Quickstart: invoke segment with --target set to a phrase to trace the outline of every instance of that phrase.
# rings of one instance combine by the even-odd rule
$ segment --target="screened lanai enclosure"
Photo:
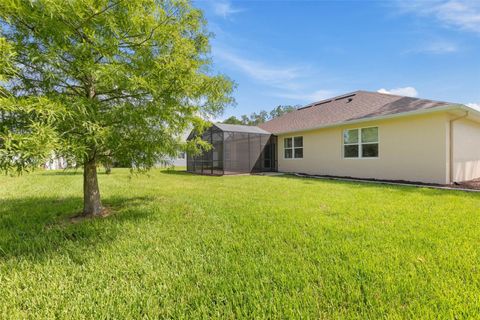
[[[247,173],[269,171],[276,171],[277,165],[276,156],[276,137],[266,131],[254,126],[235,125],[225,124],[214,124],[202,134],[202,140],[209,142],[213,146],[210,150],[198,155],[194,156],[187,154],[187,172],[210,175],[217,175]],[[193,131],[187,139],[190,140],[197,136]]]

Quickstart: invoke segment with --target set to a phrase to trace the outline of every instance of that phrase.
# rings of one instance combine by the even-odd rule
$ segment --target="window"
[[[378,127],[370,127],[368,128],[350,129],[344,130],[343,140],[344,148],[344,158],[374,158],[378,157],[379,152],[378,135]]]
[[[284,157],[285,159],[289,159],[296,158],[294,159],[303,158],[303,138],[304,137],[300,136],[298,137],[294,137],[284,138]]]

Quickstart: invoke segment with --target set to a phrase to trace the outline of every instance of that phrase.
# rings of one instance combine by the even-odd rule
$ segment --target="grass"
[[[457,319],[477,317],[480,312],[480,194],[410,187],[385,186],[362,183],[327,181],[289,177],[243,176],[211,177],[156,170],[146,175],[130,175],[127,170],[115,169],[111,175],[99,175],[103,202],[117,212],[112,216],[69,225],[65,219],[81,210],[82,174],[69,172],[40,172],[19,177],[0,177],[0,318],[128,319],[151,318],[326,318]]]

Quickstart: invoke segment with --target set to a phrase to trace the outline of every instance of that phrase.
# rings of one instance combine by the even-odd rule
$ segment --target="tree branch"
[[[120,44],[119,45],[120,48],[130,48],[137,47],[141,46],[152,38],[155,31],[160,27],[164,25],[169,21],[173,19],[178,13],[180,9],[176,9],[175,12],[165,18],[165,20],[160,23],[151,30],[149,35],[145,39],[138,43],[130,42],[124,42]],[[142,36],[140,35],[137,35],[133,36],[128,37],[131,38]]]
[[[141,46],[152,38],[154,33],[161,25],[162,24],[159,24],[150,31],[150,33],[147,38],[138,43],[131,43],[125,42],[125,44],[120,44],[119,47],[122,48],[130,48],[137,47]]]
[[[122,2],[122,0],[118,0],[120,1],[114,2],[112,3],[100,11],[97,12],[93,14],[80,23],[79,28],[83,26],[84,25],[88,22],[95,17],[100,15],[106,12],[116,6]]]
[[[116,96],[114,96],[104,99],[99,99],[99,102],[106,102],[114,100],[124,99],[138,97],[142,95],[143,95],[143,93],[140,93],[136,94],[128,94]]]

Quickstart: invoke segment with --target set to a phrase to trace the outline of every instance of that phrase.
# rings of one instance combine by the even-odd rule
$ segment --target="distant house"
[[[357,91],[351,93],[312,103],[285,115],[262,124],[250,130],[261,130],[270,134],[269,150],[275,150],[271,161],[275,164],[272,170],[322,175],[390,180],[398,180],[446,184],[480,178],[480,112],[461,104],[443,102],[364,91]],[[237,148],[235,153],[230,152],[229,157],[245,157],[245,151]],[[199,173],[187,164],[187,170]],[[226,164],[218,162],[219,168]],[[232,133],[236,128],[229,128]],[[249,159],[251,164],[256,159]]]
[[[156,167],[160,167],[162,168],[174,166],[175,167],[186,167],[186,152],[179,151],[175,157],[166,157],[164,158],[156,164]],[[71,168],[75,168],[77,163],[68,163],[66,159],[62,157],[57,157],[53,156],[42,166],[47,170],[57,170]],[[113,166],[116,167],[121,167],[123,165],[115,162]],[[125,164],[124,163],[123,167],[130,167],[133,165]]]
[[[53,170],[66,169],[69,165],[65,158],[52,156],[44,165],[44,169],[49,170]]]
[[[159,167],[168,167],[172,166],[177,167],[186,167],[186,152],[184,151],[179,150],[176,155],[177,156],[166,157],[161,160],[157,165]],[[179,137],[182,142],[185,142],[187,138],[189,135],[189,130],[183,132]]]
[[[159,162],[157,166],[162,167],[167,167],[171,166],[178,167],[185,167],[186,165],[186,153],[181,151],[178,153],[176,157],[168,157]]]

